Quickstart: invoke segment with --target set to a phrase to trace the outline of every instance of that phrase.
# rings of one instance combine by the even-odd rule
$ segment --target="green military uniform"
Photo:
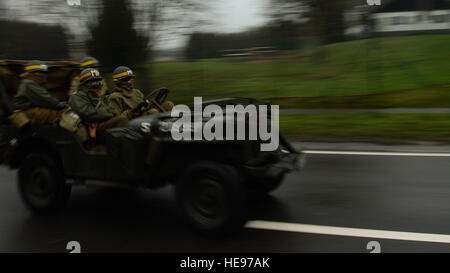
[[[62,111],[60,111],[66,107],[66,102],[60,101],[51,95],[42,85],[47,80],[43,73],[47,72],[47,66],[39,61],[31,61],[25,68],[25,72],[21,76],[23,79],[20,84],[16,95],[14,99],[14,109],[17,111],[25,112],[30,119],[33,125],[40,125],[54,123],[61,115]],[[37,74],[36,72],[41,72],[41,74]]]
[[[144,96],[141,91],[119,83],[116,83],[116,86],[112,94],[108,96],[108,104],[110,105],[122,115],[129,119],[129,120],[139,116],[139,113],[134,113],[133,110],[138,104],[144,100]]]
[[[15,109],[20,110],[27,110],[34,107],[39,107],[52,109],[59,110],[65,108],[67,102],[62,102],[57,99],[51,95],[49,93],[46,89],[33,80],[27,79],[25,77],[22,81],[18,89],[17,95],[15,97],[14,105]]]
[[[69,100],[69,104],[74,112],[79,115],[82,120],[86,122],[101,122],[114,117],[113,111],[112,107],[105,102],[103,97],[97,97],[94,93],[89,91],[86,87],[80,86],[77,92],[74,93]]]
[[[133,84],[135,76],[132,70],[125,66],[118,66],[113,72],[113,76],[114,82],[116,86],[112,93],[108,97],[108,103],[123,116],[129,120],[141,116],[147,112],[142,108],[138,110],[140,104],[144,103],[145,98],[141,91],[134,88]]]
[[[80,75],[80,86],[77,92],[74,93],[69,100],[69,104],[74,113],[78,115],[84,123],[87,123],[89,128],[91,137],[97,139],[98,142],[103,143],[105,140],[105,135],[107,128],[125,127],[129,121],[124,117],[115,112],[113,108],[106,103],[105,97],[100,95],[102,78],[97,70],[89,68],[82,71]]]

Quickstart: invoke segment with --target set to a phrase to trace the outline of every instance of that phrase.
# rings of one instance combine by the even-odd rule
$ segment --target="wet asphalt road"
[[[381,243],[381,252],[450,252],[450,244],[343,236],[266,230],[246,229],[225,240],[203,238],[191,232],[179,215],[173,197],[173,190],[170,186],[159,190],[112,191],[81,187],[74,187],[67,207],[60,215],[49,217],[33,216],[21,202],[15,182],[16,172],[0,167],[0,252],[68,252],[65,245],[70,241],[80,241],[82,252],[293,252],[369,252],[366,248],[367,242],[375,240]],[[347,155],[307,155],[303,172],[290,174],[282,186],[269,197],[250,201],[250,219],[353,228],[427,233],[450,234],[450,157],[414,157]]]

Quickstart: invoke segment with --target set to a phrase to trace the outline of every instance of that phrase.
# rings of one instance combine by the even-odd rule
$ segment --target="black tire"
[[[42,153],[30,153],[22,162],[19,170],[18,183],[19,191],[22,199],[29,209],[37,213],[49,213],[61,210],[65,205],[69,198],[71,190],[71,185],[66,184],[66,180],[62,169],[58,163],[51,157]]]
[[[190,166],[182,173],[181,177],[176,186],[176,197],[183,215],[194,229],[204,235],[219,236],[224,236],[240,229],[246,221],[245,190],[244,184],[241,176],[236,169],[228,165],[212,162],[198,162]]]

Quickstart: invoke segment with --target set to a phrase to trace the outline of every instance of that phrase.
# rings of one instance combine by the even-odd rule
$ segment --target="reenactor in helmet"
[[[69,100],[69,103],[73,111],[80,117],[83,122],[88,124],[91,138],[97,139],[99,143],[104,143],[105,137],[105,132],[107,128],[123,127],[127,125],[128,121],[125,117],[114,111],[112,107],[108,105],[102,93],[103,79],[101,76],[99,71],[93,68],[83,69],[80,75],[80,85],[78,91],[73,94]]]
[[[122,115],[130,120],[142,114],[139,110],[140,108],[148,106],[148,103],[144,101],[144,96],[140,90],[134,88],[134,84],[135,76],[133,72],[130,68],[123,66],[118,66],[113,72],[113,78],[115,86],[112,92],[108,97],[108,103]]]
[[[144,99],[143,93],[139,90],[134,88],[135,75],[131,69],[125,66],[118,66],[113,72],[113,78],[115,85],[115,87],[112,92],[108,97],[108,103],[124,116],[130,120],[139,116],[146,114],[153,114],[160,112],[156,109],[148,109],[150,103]],[[163,108],[169,106],[170,101],[162,105]],[[166,110],[170,111],[173,107],[172,103],[172,107],[168,107]]]
[[[45,63],[37,60],[35,60],[28,63],[25,67],[25,72],[20,75],[22,79],[16,95],[14,99],[14,107],[16,111],[25,112],[32,124],[35,125],[52,124],[61,116],[62,110],[66,107],[67,103],[59,100],[51,95],[43,86],[47,81],[47,76],[48,68]]]
[[[84,57],[80,62],[80,72],[83,70],[88,68],[99,69],[100,65],[99,61],[96,58],[92,57]],[[78,87],[80,83],[80,80],[78,75],[76,75],[76,76],[72,78],[71,85],[69,93],[70,96],[78,90]],[[103,80],[103,83],[101,91],[102,94],[105,94],[107,90],[107,86],[105,82]]]

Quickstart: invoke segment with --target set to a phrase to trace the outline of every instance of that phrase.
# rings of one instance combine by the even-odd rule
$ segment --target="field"
[[[329,45],[313,50],[322,52],[324,57],[322,61],[315,60],[312,47],[307,47],[294,51],[283,52],[275,60],[223,59],[211,59],[188,62],[181,61],[157,62],[151,64],[151,81],[153,86],[167,86],[172,90],[171,96],[176,102],[192,102],[192,96],[202,96],[207,99],[236,96],[261,98],[285,108],[374,108],[397,107],[450,107],[450,35],[431,35],[383,38],[353,41]]]

